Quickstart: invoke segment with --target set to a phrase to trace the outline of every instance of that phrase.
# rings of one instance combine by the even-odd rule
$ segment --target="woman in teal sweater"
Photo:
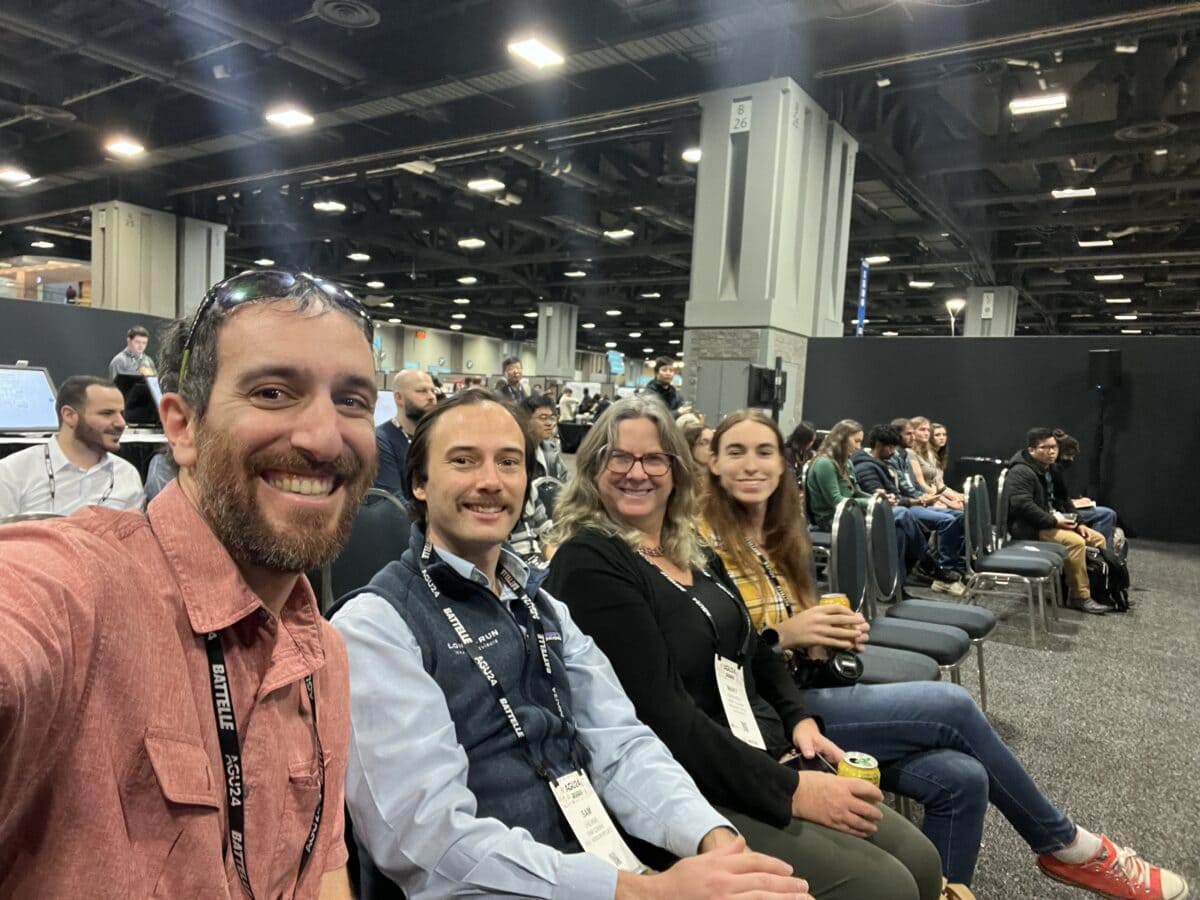
[[[805,497],[811,527],[818,531],[831,531],[833,515],[840,501],[848,498],[853,499],[864,508],[871,496],[858,488],[853,469],[849,462],[851,455],[861,447],[864,427],[856,421],[846,418],[835,425],[822,442],[819,452],[809,465],[805,479]]]

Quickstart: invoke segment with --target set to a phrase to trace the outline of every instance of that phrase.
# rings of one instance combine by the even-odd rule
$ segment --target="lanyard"
[[[49,444],[43,444],[45,466],[49,484],[51,511],[54,511],[56,492],[56,478],[51,464]],[[109,498],[114,490],[115,482],[115,467],[110,465],[110,479],[107,488],[96,505],[103,505]]]
[[[706,569],[702,573],[731,600],[741,613],[745,629],[745,637],[734,661],[743,666],[754,637],[753,625],[744,604]],[[650,560],[644,552],[639,551],[639,555],[679,591],[687,595],[706,617],[713,633],[714,645],[719,655],[720,635],[714,616],[711,611],[695,594]]]
[[[773,568],[769,560],[752,539],[746,537],[744,541],[757,558],[761,568],[773,588],[778,612],[786,612],[786,618],[792,615],[792,605],[788,594]]]
[[[474,649],[477,643],[451,608],[444,605],[442,612],[489,686],[499,706],[536,773],[547,782],[556,781],[545,763],[535,755],[527,736],[499,678],[480,651]],[[575,747],[575,727],[573,721],[566,713],[556,684],[541,616],[532,600],[513,576],[501,565],[498,571],[498,576],[520,601],[527,615],[538,646],[543,667],[559,717],[567,728],[570,757],[576,769],[583,770]],[[435,601],[440,601],[442,595],[429,573],[426,565],[434,548],[427,540],[421,554],[420,571]]]
[[[205,640],[209,664],[213,704],[219,742],[223,760],[230,845],[235,867],[248,900],[255,900],[247,870],[243,779],[240,746],[223,650],[218,632],[210,632]],[[303,679],[309,699],[317,753],[319,794],[310,830],[301,852],[297,882],[302,875],[312,853],[321,821],[325,796],[324,757],[317,726],[317,716],[313,678],[311,674]]]

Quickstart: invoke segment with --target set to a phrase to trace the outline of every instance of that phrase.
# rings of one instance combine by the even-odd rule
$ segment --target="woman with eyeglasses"
[[[694,474],[687,445],[663,404],[651,397],[620,400],[590,431],[577,453],[577,472],[558,502],[555,518],[560,545],[545,587],[569,606],[578,623],[606,653],[640,717],[665,742],[708,799],[728,817],[756,850],[783,858],[809,883],[812,896],[834,900],[932,900],[940,895],[941,873],[936,851],[914,826],[881,804],[882,795],[872,783],[823,772],[817,754],[834,762],[843,755],[809,712],[780,655],[762,642],[718,557],[704,553],[693,523]]]
[[[917,799],[924,805],[923,831],[937,847],[948,881],[969,885],[974,874],[988,803],[993,802],[1038,856],[1037,864],[1049,877],[1112,897],[1182,898],[1188,887],[1179,876],[1141,861],[1133,852],[1078,827],[1046,799],[964,689],[941,681],[908,683],[810,689],[803,692],[805,707],[823,718],[826,737],[837,745],[865,751],[880,760],[883,788]],[[755,624],[790,656],[801,681],[833,651],[860,649],[868,633],[862,618],[839,607],[818,605],[810,575],[806,529],[789,524],[800,520],[800,502],[795,483],[785,476],[784,438],[773,420],[754,410],[739,410],[726,417],[714,433],[703,510],[705,529],[737,588]]]

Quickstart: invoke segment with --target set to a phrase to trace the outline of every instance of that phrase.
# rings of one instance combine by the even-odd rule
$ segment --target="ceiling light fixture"
[[[357,262],[368,262],[371,258],[370,254],[358,251],[347,254],[347,259]]]
[[[644,299],[657,299],[661,297],[661,292],[645,292],[640,294],[640,297]]]
[[[682,359],[684,356],[684,351],[679,351],[674,355],[678,358]]]
[[[608,341],[610,342],[605,342],[604,346],[609,349],[617,348],[615,347],[617,346],[616,342]]]
[[[1121,331],[1122,334],[1131,335],[1139,335],[1143,333],[1142,329],[1126,328],[1122,328]]]
[[[1114,45],[1114,52],[1121,54],[1136,54],[1139,49],[1139,43],[1137,38],[1123,38],[1117,40]]]
[[[457,323],[453,323],[449,325],[450,330],[459,331],[464,327],[460,324]]]
[[[313,116],[304,110],[294,105],[285,105],[268,110],[264,116],[265,120],[272,125],[287,129],[294,129],[306,127],[312,125],[315,120]]]
[[[480,178],[474,179],[467,181],[467,185],[470,190],[482,193],[493,193],[499,191],[504,190],[506,186],[504,182],[494,177],[488,176]]]
[[[529,311],[523,314],[525,318],[533,319],[537,319],[540,314],[536,311]]]
[[[642,352],[648,355],[654,355],[654,348],[643,348]]]
[[[1165,156],[1169,154],[1168,148],[1162,147],[1154,149],[1153,153],[1156,156]]]
[[[1119,314],[1113,316],[1114,320],[1119,321],[1136,321],[1139,316],[1135,313],[1131,313],[1127,314]]]
[[[337,200],[325,199],[312,202],[312,207],[315,211],[325,213],[339,213],[344,212],[347,208],[345,204]]]
[[[391,324],[399,324],[403,321],[397,317],[393,317],[386,320]]]
[[[131,158],[141,155],[145,151],[145,147],[139,142],[127,136],[118,135],[109,139],[104,146],[106,151],[116,156]]]
[[[670,345],[678,345],[681,343],[679,339],[672,339],[668,341],[669,346]]]
[[[31,248],[40,249],[51,249],[55,247],[55,243],[44,240],[37,240],[30,244]]]
[[[15,185],[21,184],[33,180],[29,172],[14,166],[7,166],[0,169],[0,182]]]
[[[701,148],[693,146],[685,149],[681,152],[681,157],[684,162],[691,164],[698,164],[701,160],[702,156],[702,152]]]
[[[1093,275],[1093,279],[1097,282],[1116,282],[1124,280],[1124,274],[1120,273],[1098,273]]]
[[[468,316],[464,313],[459,312],[451,314],[450,318],[456,320],[465,320]]]
[[[537,37],[531,36],[520,40],[511,42],[506,46],[509,52],[540,69],[562,65],[565,61],[564,56],[556,49],[550,46]]]
[[[899,335],[899,333],[895,331],[884,331],[881,336],[890,337],[894,337]]]
[[[635,231],[627,227],[623,227],[615,230],[605,230],[602,235],[611,240],[626,240],[635,236]]]
[[[669,328],[674,327],[674,322],[670,320],[665,320],[658,323],[658,327],[663,328]]]
[[[883,254],[874,255],[865,257],[864,260],[868,265],[881,265],[889,263],[891,260],[890,256]]]
[[[930,280],[923,280],[910,278],[908,282],[908,287],[912,289],[928,289],[934,287],[935,282]]]
[[[1130,304],[1132,301],[1130,297],[1106,297],[1104,301],[1108,304]]]
[[[1011,115],[1018,116],[1049,112],[1065,109],[1068,104],[1067,94],[1063,92],[1050,92],[1012,98],[1009,103],[1009,110]]]
[[[570,278],[581,278],[586,277],[587,273],[586,271],[575,269],[577,270],[572,270],[564,271],[564,276]]]
[[[526,326],[522,323],[515,323],[510,325],[511,330],[524,330]]]
[[[890,78],[881,74],[876,77],[875,82],[877,86],[882,89],[890,86],[892,82]]]
[[[946,308],[952,315],[956,315],[962,311],[967,304],[965,299],[960,297],[955,297],[946,300],[945,304]]]
[[[464,275],[457,278],[457,283],[468,286],[476,284],[478,280],[476,276],[470,275]]]
[[[275,260],[267,257],[262,257],[254,261],[254,264],[260,266],[267,267],[275,265]]]
[[[465,297],[460,297],[456,298],[453,298],[451,302],[457,305],[467,305],[471,302],[469,298]]]
[[[638,331],[631,331],[628,335],[629,337],[634,339],[642,337],[642,332]]]
[[[478,237],[472,236],[460,238],[457,242],[457,246],[463,249],[471,250],[480,249],[486,246],[486,241]]]
[[[605,314],[608,316],[620,316],[623,312],[619,309],[608,309]]]
[[[378,280],[373,280],[366,282],[366,287],[372,289],[381,289],[385,287],[385,282]]]
[[[585,322],[580,325],[581,328],[590,330],[596,327],[595,323],[591,322]]]
[[[1054,199],[1064,199],[1087,198],[1096,196],[1096,189],[1092,187],[1084,188],[1068,188],[1051,190],[1051,194]]]
[[[393,301],[387,301],[378,305],[382,308],[391,309],[395,306]]]
[[[1077,242],[1078,247],[1083,248],[1109,247],[1114,245],[1114,241],[1108,238],[1088,239],[1079,238]]]

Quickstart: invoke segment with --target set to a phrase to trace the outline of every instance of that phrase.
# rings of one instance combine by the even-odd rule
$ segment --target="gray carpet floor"
[[[981,601],[1003,618],[986,651],[990,719],[1049,798],[1080,825],[1137,850],[1146,859],[1182,872],[1191,883],[1193,897],[1200,891],[1200,547],[1135,540],[1129,558],[1135,606],[1129,613],[1099,617],[1060,610],[1059,636],[1040,649],[1031,647],[1024,604],[994,598]],[[1032,853],[995,808],[989,810],[974,888],[980,900],[1054,900],[1092,896],[1050,881],[1037,871]],[[963,684],[977,696],[977,674],[973,660],[964,671]]]

